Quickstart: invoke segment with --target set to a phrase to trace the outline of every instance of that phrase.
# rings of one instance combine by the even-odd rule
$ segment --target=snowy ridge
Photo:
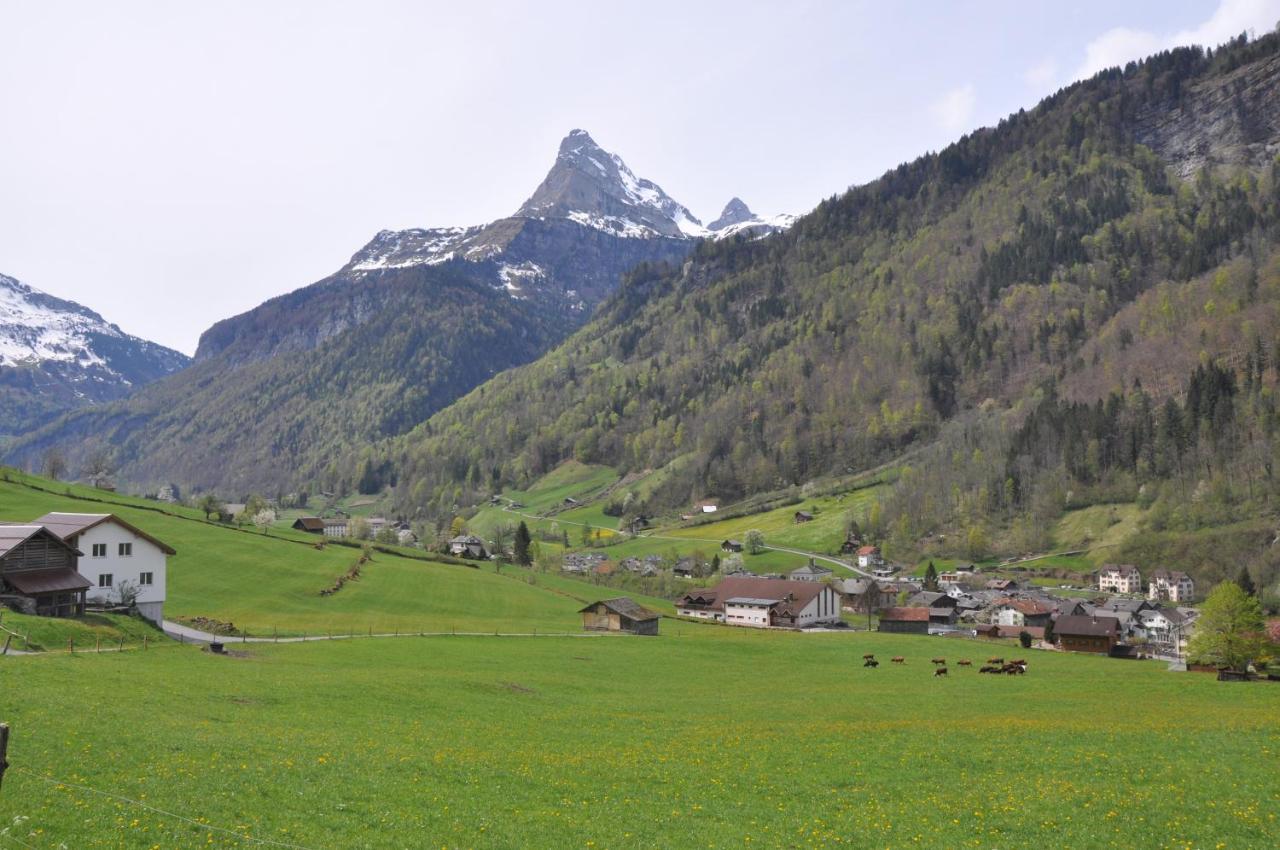
[[[97,314],[77,304],[55,298],[5,275],[0,275],[0,366],[34,365],[45,362],[73,363],[85,368],[107,366],[106,362],[92,347],[91,334],[125,339],[126,335],[117,327],[108,323]]]
[[[350,271],[361,272],[445,263],[454,257],[456,246],[483,228],[446,227],[429,229],[411,229],[400,231],[383,230],[378,233],[371,242],[354,255],[349,264]]]
[[[546,263],[547,237],[541,237],[532,261],[523,251],[512,249],[512,241],[526,222],[566,222],[623,240],[672,240],[683,242],[698,239],[759,238],[791,227],[794,215],[757,216],[739,198],[733,198],[717,219],[707,226],[653,181],[636,176],[619,155],[602,149],[585,130],[574,129],[561,141],[555,162],[541,184],[513,216],[483,225],[382,231],[352,257],[344,272],[359,277],[378,272],[459,261],[482,267],[492,286],[515,297],[529,298],[536,290],[555,291],[554,263]],[[620,254],[632,250],[619,245]],[[561,294],[573,306],[574,298]]]

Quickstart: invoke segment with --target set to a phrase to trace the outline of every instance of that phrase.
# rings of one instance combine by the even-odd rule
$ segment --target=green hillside
[[[362,558],[361,548],[332,544],[318,546],[318,538],[297,532],[273,530],[269,535],[206,522],[184,509],[169,514],[139,500],[124,498],[121,503],[92,501],[33,488],[57,486],[46,480],[9,472],[9,480],[0,479],[0,520],[28,521],[49,511],[112,512],[155,535],[178,551],[169,559],[167,619],[180,620],[201,617],[234,625],[238,631],[261,635],[280,634],[413,631],[577,631],[582,625],[576,611],[587,601],[610,595],[590,585],[506,568],[499,574],[490,564],[479,567],[427,556],[405,557],[377,550],[361,568],[360,578],[329,597],[319,595]],[[62,646],[68,635],[79,637],[42,618],[32,618],[46,634],[42,644]],[[76,487],[72,492],[95,499],[116,499],[113,494]],[[647,604],[671,608],[660,600],[644,599]]]
[[[713,847],[1267,847],[1276,833],[1274,755],[1280,739],[1274,686],[1221,684],[1208,675],[1167,673],[1162,665],[1033,652],[1026,677],[991,677],[958,667],[936,680],[927,659],[936,654],[986,656],[987,644],[918,637],[770,634],[706,626],[682,638],[411,638],[249,647],[245,657],[218,657],[186,647],[146,654],[0,659],[0,681],[22,684],[0,690],[0,708],[14,731],[0,806],[0,827],[15,846],[96,848],[253,847],[252,839],[308,848]],[[863,670],[859,658],[867,651],[908,657],[907,665]],[[168,812],[223,830],[213,834]]]
[[[628,473],[663,470],[662,483],[632,505],[636,513],[670,513],[708,496],[724,502],[894,463],[903,471],[871,532],[901,555],[983,559],[1046,550],[1063,511],[1101,503],[1156,501],[1151,532],[1186,533],[1246,517],[1263,522],[1276,518],[1280,480],[1267,472],[1279,456],[1274,398],[1280,366],[1280,173],[1269,123],[1241,117],[1275,112],[1270,93],[1280,87],[1280,33],[1216,50],[1176,49],[1066,88],[1035,107],[823,203],[786,233],[760,240],[704,244],[682,268],[641,267],[584,329],[532,364],[503,373],[403,437],[387,441],[372,453],[405,483],[394,490],[398,510],[442,515],[501,490],[521,490],[567,460]],[[1255,550],[1248,565],[1268,584],[1277,566]],[[1222,577],[1220,564],[1190,565],[1205,582]],[[352,471],[366,459],[354,454],[339,463]]]

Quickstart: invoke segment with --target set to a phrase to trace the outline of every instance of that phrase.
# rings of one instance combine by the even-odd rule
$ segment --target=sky
[[[999,119],[1097,70],[1183,43],[1218,44],[1246,30],[1262,35],[1280,23],[1280,0],[1127,0],[1123,2],[773,2],[421,2],[80,2],[0,0],[0,273],[93,308],[128,332],[191,353],[208,325],[335,272],[380,229],[479,224],[513,213],[546,174],[564,134],[580,127],[707,222],[736,194],[759,213],[805,212],[826,198]]]

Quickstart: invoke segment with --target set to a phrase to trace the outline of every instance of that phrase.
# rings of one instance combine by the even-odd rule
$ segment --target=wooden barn
[[[76,565],[81,552],[42,525],[0,525],[0,594],[10,606],[24,612],[43,616],[70,617],[84,614],[86,592],[92,584],[77,572]]]
[[[292,524],[291,528],[309,533],[318,534],[324,534],[326,522],[321,517],[300,517]]]
[[[581,609],[584,629],[590,631],[611,631],[626,632],[642,635],[658,635],[660,615],[639,605],[629,598],[622,597],[593,603]]]

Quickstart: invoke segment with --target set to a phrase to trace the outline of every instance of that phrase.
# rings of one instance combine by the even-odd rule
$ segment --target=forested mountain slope
[[[1268,351],[1276,338],[1280,272],[1273,254],[1280,232],[1279,35],[1213,51],[1181,48],[1071,86],[1035,107],[824,203],[785,233],[756,241],[703,243],[685,264],[640,268],[585,328],[533,364],[500,375],[409,434],[345,459],[329,485],[352,481],[367,464],[396,470],[398,499],[405,511],[445,512],[504,485],[525,483],[570,457],[631,471],[678,463],[653,506],[671,506],[708,495],[724,499],[874,464],[944,435],[955,480],[922,487],[936,521],[906,530],[915,538],[962,515],[1025,511],[1035,492],[1036,464],[1025,465],[1027,481],[1009,481],[1019,459],[1004,460],[1010,436],[1042,398],[1061,395],[1091,402],[1140,380],[1168,398],[1183,391],[1195,363],[1236,356],[1259,339]],[[1275,381],[1270,369],[1254,385]]]
[[[90,448],[111,445],[123,485],[139,490],[174,481],[187,489],[213,489],[235,498],[251,491],[278,493],[330,474],[332,460],[364,444],[404,432],[499,371],[530,361],[582,324],[628,270],[647,261],[682,261],[699,239],[719,236],[652,182],[634,175],[621,158],[600,148],[586,132],[576,129],[564,139],[546,179],[515,215],[481,226],[380,232],[341,269],[325,280],[270,300],[247,313],[218,322],[202,335],[194,368],[116,403],[81,411],[25,437],[9,451],[12,462],[33,465],[51,446],[61,449],[74,467]],[[764,221],[742,206],[735,221],[722,223],[725,233],[761,234],[787,225],[785,219]]]

